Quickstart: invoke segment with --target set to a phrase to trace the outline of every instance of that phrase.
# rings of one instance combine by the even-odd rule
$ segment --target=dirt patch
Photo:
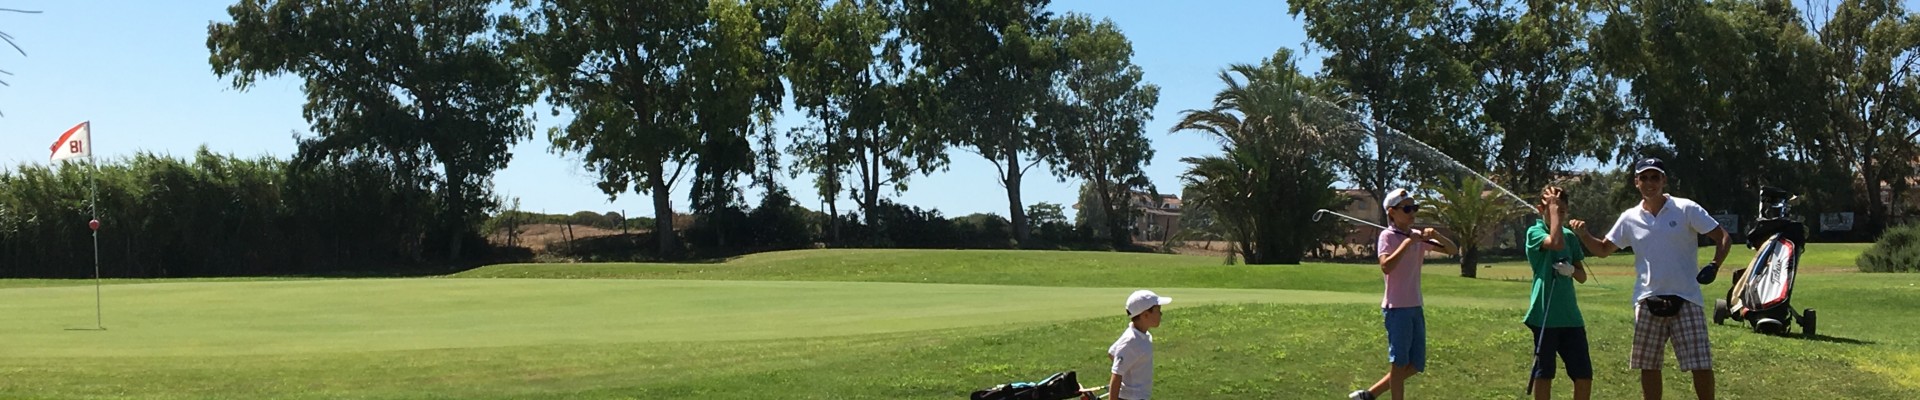
[[[1308,253],[1308,260],[1324,262],[1325,261],[1366,263],[1371,262],[1375,255],[1373,247],[1355,244],[1340,244],[1336,245],[1323,245],[1316,251]],[[1188,241],[1169,250],[1176,254],[1211,257],[1224,259],[1232,249],[1233,243],[1226,241]],[[1447,259],[1446,255],[1435,252],[1425,255],[1428,260]],[[1140,245],[1158,249],[1162,246],[1162,242],[1139,242]]]
[[[613,230],[581,225],[570,226],[562,224],[527,224],[519,227],[515,244],[538,253],[543,251],[549,246],[556,243],[561,243],[569,239],[579,239],[617,235],[622,234],[621,230]],[[509,238],[506,232],[496,232],[488,236],[489,241],[497,245],[508,245]],[[645,229],[630,229],[626,232],[637,234],[649,232]]]
[[[1225,257],[1228,250],[1228,242],[1222,241],[1187,241],[1170,249],[1174,254],[1215,257]],[[1157,241],[1146,241],[1144,242],[1137,242],[1138,245],[1153,249],[1160,249],[1165,243]]]

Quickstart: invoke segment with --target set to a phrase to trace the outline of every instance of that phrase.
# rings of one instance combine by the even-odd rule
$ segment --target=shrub
[[[1856,264],[1861,272],[1920,272],[1920,224],[1908,224],[1886,230],[1877,241],[1857,258]]]

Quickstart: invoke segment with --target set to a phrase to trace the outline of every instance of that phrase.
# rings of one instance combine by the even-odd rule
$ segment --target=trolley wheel
[[[1721,299],[1716,299],[1714,302],[1713,319],[1716,325],[1724,325],[1724,322],[1731,314],[1727,300]]]
[[[1805,310],[1804,309],[1800,322],[1804,336],[1813,337],[1817,336],[1816,329],[1816,311],[1810,308]]]

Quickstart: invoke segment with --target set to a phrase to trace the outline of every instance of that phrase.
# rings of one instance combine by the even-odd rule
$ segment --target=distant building
[[[1137,212],[1133,214],[1132,235],[1134,241],[1164,241],[1181,231],[1182,201],[1176,195],[1167,194],[1156,197],[1154,194],[1136,190],[1129,193],[1129,205]]]
[[[1920,213],[1920,173],[1916,173],[1916,175],[1906,178],[1908,189],[1902,196],[1904,201],[1904,208],[1896,206],[1893,211],[1894,216],[1905,219],[1910,219],[1915,217],[1916,213]],[[1914,161],[1915,165],[1920,165],[1920,157],[1916,157]]]
[[[1384,210],[1379,206],[1380,201],[1375,198],[1369,191],[1362,189],[1343,189],[1338,191],[1339,195],[1350,200],[1340,212],[1346,215],[1372,222],[1384,224],[1385,220]],[[1332,222],[1342,224],[1349,228],[1342,244],[1372,246],[1376,244],[1380,233],[1379,229],[1361,224],[1348,223],[1344,221],[1327,221],[1323,220],[1322,223]],[[1328,218],[1338,218],[1329,216]]]
[[[1340,218],[1332,216],[1326,216],[1318,223],[1327,224],[1340,224],[1346,233],[1340,242],[1331,247],[1335,256],[1352,256],[1373,257],[1381,230],[1372,226],[1346,221],[1329,221],[1325,218]],[[1349,216],[1382,225],[1388,224],[1385,213],[1378,200],[1372,193],[1362,189],[1339,189],[1338,195],[1350,201],[1339,212]],[[1451,238],[1457,238],[1448,228],[1432,225],[1430,221],[1416,221],[1414,228],[1434,228]],[[1440,254],[1428,253],[1429,258]],[[1483,191],[1484,196],[1492,193]]]
[[[1902,178],[1887,178],[1890,180],[1903,178],[1906,189],[1897,193],[1889,183],[1880,183],[1882,205],[1886,207],[1889,217],[1887,222],[1889,227],[1903,223],[1920,222],[1920,172],[1914,175]],[[1920,156],[1916,156],[1912,162],[1916,165],[1920,165]]]

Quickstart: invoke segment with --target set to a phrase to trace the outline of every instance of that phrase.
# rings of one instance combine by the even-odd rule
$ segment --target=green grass
[[[1213,258],[1142,254],[996,251],[822,250],[749,255],[722,263],[681,265],[633,264],[500,265],[440,278],[323,280],[218,280],[123,282],[105,288],[108,331],[68,331],[92,325],[92,289],[89,281],[0,281],[0,344],[0,383],[0,398],[268,398],[461,399],[766,398],[950,399],[998,382],[1037,379],[1057,370],[1080,370],[1089,386],[1105,383],[1105,348],[1124,327],[1120,301],[1134,288],[1150,288],[1175,299],[1157,336],[1157,398],[1335,398],[1384,372],[1378,270],[1368,265],[1222,266]],[[1908,311],[1920,304],[1920,274],[1803,273],[1794,303],[1820,309],[1823,337],[1812,340],[1755,335],[1733,325],[1710,328],[1722,398],[1898,398],[1920,395],[1920,336]],[[1523,270],[1503,263],[1481,271],[1489,279],[1458,279],[1456,265],[1430,259],[1425,277],[1431,342],[1429,370],[1409,386],[1420,398],[1513,398],[1520,389],[1531,343],[1519,322],[1527,284],[1502,278]],[[1637,376],[1624,367],[1630,331],[1630,254],[1593,262],[1599,281],[1579,287],[1595,356],[1597,399],[1636,396]],[[1857,247],[1813,246],[1802,266],[1846,265]],[[1668,373],[1667,396],[1691,397],[1686,376]],[[1706,289],[1710,297],[1725,291],[1724,280]]]
[[[778,280],[977,284],[1063,287],[1169,287],[1279,289],[1354,292],[1378,291],[1378,268],[1369,265],[1317,263],[1271,266],[1226,266],[1214,258],[1156,254],[1048,251],[851,249],[823,251],[791,251],[748,255],[717,264],[604,263],[596,264],[509,264],[484,267],[452,275],[456,278],[492,278]],[[1458,268],[1445,268],[1433,261],[1427,273],[1437,278],[1425,282],[1423,288],[1428,295],[1477,295],[1485,291],[1484,282],[1462,279],[1440,279]]]
[[[0,328],[0,336],[44,345],[0,348],[0,357],[193,356],[312,353],[632,342],[721,341],[822,337],[1045,322],[1111,314],[1120,308],[1112,298],[1125,298],[1126,290],[1095,288],[1032,290],[1028,287],[973,285],[827,282],[621,280],[397,279],[389,280],[157,284],[115,286],[105,317],[111,330],[76,334],[63,328],[93,327],[92,302],[92,287],[0,290],[0,311],[17,322]],[[1373,298],[1364,294],[1274,290],[1192,289],[1182,299],[1197,305],[1220,302],[1284,303],[1365,302]]]
[[[107,285],[116,285],[154,283],[210,282],[245,282],[295,280],[310,280],[319,278],[287,277],[224,277],[222,278],[182,278],[160,279],[107,279],[99,280],[98,284]],[[97,285],[95,279],[0,279],[0,289],[13,288],[53,287],[76,286],[92,286]]]

